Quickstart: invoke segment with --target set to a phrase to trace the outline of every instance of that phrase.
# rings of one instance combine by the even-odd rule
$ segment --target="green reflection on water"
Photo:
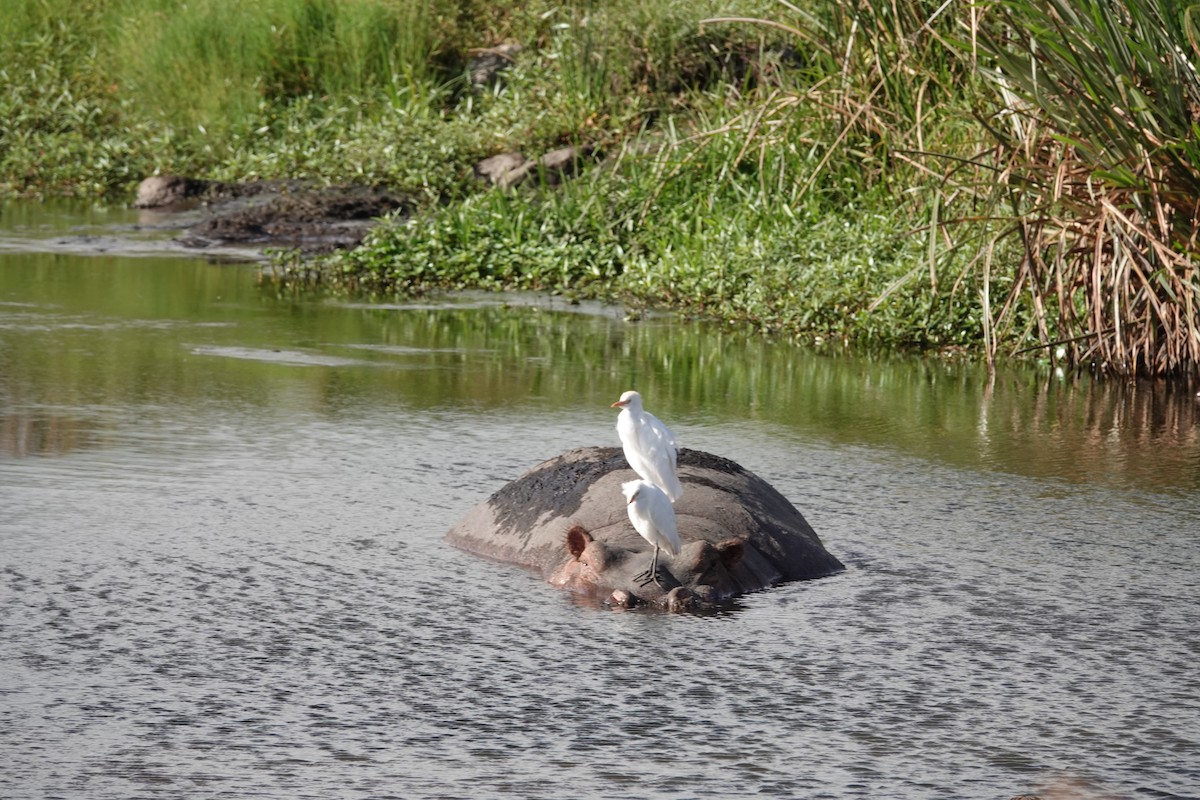
[[[1183,384],[1120,384],[1056,378],[1036,369],[1004,369],[992,380],[980,366],[907,358],[820,353],[666,316],[628,323],[613,309],[573,307],[559,300],[470,295],[410,304],[376,305],[274,295],[256,285],[254,268],[178,258],[138,258],[0,252],[0,453],[18,456],[104,446],[106,429],[135,423],[139,411],[151,406],[183,417],[199,408],[224,407],[231,413],[261,407],[334,415],[359,407],[409,413],[432,410],[572,412],[605,407],[626,388],[638,388],[656,413],[683,426],[754,424],[766,431],[845,445],[865,445],[962,466],[1144,489],[1193,489],[1200,485],[1200,413],[1194,387]]]

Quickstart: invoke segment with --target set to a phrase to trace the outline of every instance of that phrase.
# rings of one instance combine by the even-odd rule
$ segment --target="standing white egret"
[[[652,581],[664,589],[657,576],[657,559],[660,548],[675,556],[680,553],[681,543],[677,530],[675,513],[671,501],[660,488],[644,480],[634,480],[622,484],[622,493],[626,499],[629,518],[636,531],[654,547],[651,567],[644,575],[648,576],[642,585]]]
[[[673,504],[684,491],[676,473],[678,453],[678,445],[674,433],[651,413],[644,410],[640,394],[635,391],[627,391],[610,407],[621,408],[616,427],[626,459],[632,469],[644,480],[660,488]]]

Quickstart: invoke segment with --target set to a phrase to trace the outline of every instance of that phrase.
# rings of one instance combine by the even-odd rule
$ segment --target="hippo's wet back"
[[[701,451],[684,449],[679,452],[678,473],[685,492],[674,506],[683,547],[678,557],[659,557],[662,587],[637,580],[649,570],[653,548],[632,528],[620,484],[636,477],[618,447],[576,449],[539,464],[477,505],[446,535],[449,542],[473,553],[539,570],[553,584],[621,606],[643,602],[675,608],[710,604],[783,582],[828,576],[845,568],[828,550],[799,511],[767,482],[732,461]]]

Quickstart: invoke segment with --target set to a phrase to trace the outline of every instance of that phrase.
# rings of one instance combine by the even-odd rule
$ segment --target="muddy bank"
[[[133,207],[174,219],[186,230],[176,241],[188,248],[219,248],[242,247],[296,249],[307,255],[357,247],[382,216],[411,213],[417,205],[411,197],[386,189],[362,186],[317,187],[298,181],[279,180],[231,183],[174,175],[148,177],[140,183]],[[530,159],[520,152],[504,152],[477,162],[473,172],[482,183],[500,190],[511,190],[521,185],[554,186],[577,175],[585,162],[598,160],[601,154],[591,147],[564,146]]]
[[[408,212],[414,207],[410,198],[388,190],[357,186],[314,187],[293,181],[260,181],[234,184],[177,176],[155,176],[142,182],[134,206],[170,216],[176,214],[188,223],[176,241],[188,248],[203,249],[251,246],[265,248],[296,249],[313,254],[356,247],[382,216]]]

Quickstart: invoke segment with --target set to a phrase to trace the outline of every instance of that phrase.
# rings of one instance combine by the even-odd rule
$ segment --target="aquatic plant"
[[[997,168],[997,201],[1009,204],[1010,235],[1020,240],[1024,254],[1000,307],[988,309],[993,353],[1015,321],[1014,309],[1023,302],[1033,310],[1027,321],[1041,347],[1058,350],[1073,364],[1088,364],[1123,375],[1180,373],[1200,366],[1200,283],[1195,260],[1200,253],[1200,141],[1196,121],[1200,100],[1200,77],[1196,69],[1198,21],[1195,6],[1158,0],[1053,0],[1048,4],[1008,0],[996,6],[977,39],[1002,103],[985,121],[997,144],[990,156]]]

